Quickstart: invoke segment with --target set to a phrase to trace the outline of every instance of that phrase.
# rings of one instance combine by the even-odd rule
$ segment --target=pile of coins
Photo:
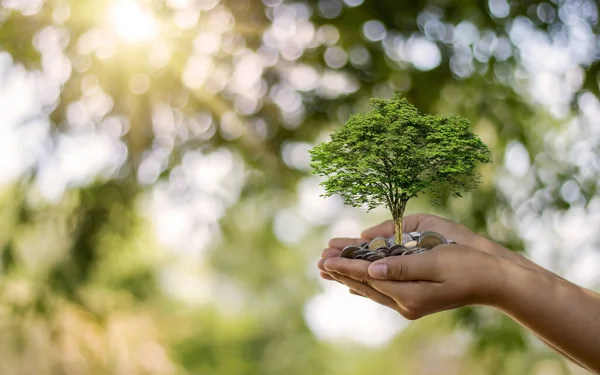
[[[347,246],[341,252],[340,257],[351,259],[362,259],[371,262],[391,256],[401,256],[422,253],[442,244],[455,244],[456,242],[448,240],[438,233],[431,231],[425,231],[423,232],[418,232],[402,233],[402,244],[395,244],[395,235],[389,238],[381,237],[376,237],[369,242],[365,242],[358,246]]]

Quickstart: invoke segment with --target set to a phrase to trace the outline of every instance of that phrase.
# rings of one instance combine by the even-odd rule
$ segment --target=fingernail
[[[369,275],[374,278],[383,279],[386,277],[388,268],[386,263],[374,263],[369,267],[368,272],[369,270]]]

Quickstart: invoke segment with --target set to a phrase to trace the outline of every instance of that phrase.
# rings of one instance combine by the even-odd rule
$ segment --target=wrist
[[[516,292],[512,280],[517,277],[523,267],[516,263],[502,256],[491,255],[491,261],[487,271],[487,282],[480,284],[485,286],[483,294],[480,299],[482,304],[503,310],[505,309],[507,304],[510,300],[512,295]]]
[[[493,255],[502,257],[502,253],[497,249],[497,244],[491,241],[487,238],[481,235],[476,235],[475,243],[474,247],[480,250]]]
[[[498,257],[497,268],[495,275],[495,287],[490,297],[492,302],[489,305],[507,313],[511,311],[515,305],[520,303],[527,294],[531,287],[531,283],[539,278],[539,272],[524,265],[507,258]]]
[[[479,249],[490,254],[503,258],[519,265],[533,270],[534,270],[540,267],[519,253],[506,248],[503,246],[494,242],[483,236],[479,236],[478,243]]]

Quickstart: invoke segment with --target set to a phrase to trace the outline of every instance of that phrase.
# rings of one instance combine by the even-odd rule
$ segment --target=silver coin
[[[408,242],[403,245],[408,248],[412,248],[416,246],[418,242],[416,240],[412,240]]]
[[[421,234],[419,241],[417,246],[422,247],[428,249],[432,249],[432,248],[441,244],[446,244],[447,240],[441,235],[435,232],[430,231],[426,231]]]
[[[423,253],[428,251],[427,249],[423,248],[416,248],[414,249],[412,254],[418,254]]]
[[[370,251],[365,249],[361,249],[361,250],[355,252],[354,255],[353,259],[362,259],[365,255],[370,253]]]
[[[406,253],[405,251],[404,255],[411,255],[423,253],[428,251],[428,249],[420,247],[415,247],[411,249],[409,249]]]
[[[388,252],[389,256],[393,256],[402,255],[405,251],[409,250],[404,246],[399,244],[396,244],[388,249]]]
[[[369,245],[369,242],[368,241],[364,241],[366,242],[362,242],[360,245],[360,248],[363,249],[367,249]]]
[[[443,242],[447,242],[447,240],[444,236],[437,232],[431,231],[422,231],[420,235],[419,240],[425,237],[430,236],[435,236],[442,240]]]
[[[388,238],[387,239],[387,246],[390,247],[396,244],[396,241],[395,236],[393,236]]]
[[[413,239],[412,238],[409,233],[403,233],[402,236],[402,244],[405,244]]]
[[[361,259],[366,260],[368,256],[369,257],[373,255],[375,255],[375,253],[371,251],[367,251],[366,253],[363,253],[359,255],[356,256],[358,257],[354,259]]]
[[[386,248],[378,248],[374,253],[382,256],[383,257],[387,257],[388,255],[388,249]]]
[[[411,239],[418,240],[418,239],[420,236],[422,232],[414,231],[415,232],[410,232],[409,234],[411,238]]]
[[[360,247],[354,246],[346,246],[342,251],[340,255],[340,257],[351,259],[353,259],[356,252],[360,251],[361,249]]]
[[[387,239],[384,237],[374,237],[369,244],[368,249],[372,251],[378,248],[385,247],[387,247]]]
[[[369,262],[373,262],[377,260],[383,259],[384,257],[376,253],[372,253],[374,254],[367,255],[363,257],[363,259],[369,261]]]
[[[396,244],[388,249],[388,252],[392,252],[397,250],[401,250],[404,251],[408,250],[405,246],[400,244]]]

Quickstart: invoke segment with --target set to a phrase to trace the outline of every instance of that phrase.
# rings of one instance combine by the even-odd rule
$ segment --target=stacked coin
[[[381,237],[377,237],[368,242],[364,242],[359,246],[347,246],[341,252],[340,257],[351,259],[362,259],[371,262],[391,256],[399,256],[417,254],[424,252],[442,244],[455,244],[456,242],[448,240],[438,233],[430,231],[418,232],[403,233],[402,238],[402,244],[395,244],[395,235],[389,238]]]

